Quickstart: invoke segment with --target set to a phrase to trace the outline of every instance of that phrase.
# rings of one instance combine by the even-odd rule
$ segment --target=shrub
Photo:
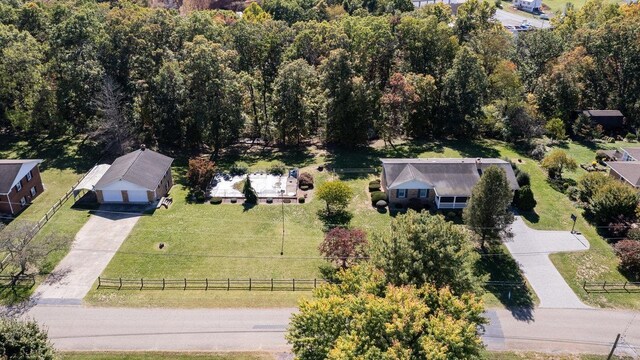
[[[627,233],[627,237],[632,240],[640,241],[640,228],[631,228]]]
[[[233,175],[243,175],[248,173],[248,171],[249,167],[247,163],[243,162],[237,162],[232,165],[230,169],[230,173]]]
[[[637,135],[632,133],[627,133],[625,137],[625,140],[629,142],[632,142],[637,140]]]
[[[0,359],[12,360],[15,359],[29,359],[52,360],[57,358],[54,348],[49,339],[46,331],[40,328],[37,322],[30,320],[22,320],[5,317],[7,318],[0,317]]]
[[[298,202],[302,204],[303,203],[305,203],[306,199],[303,197],[299,197],[298,200]]]
[[[516,196],[516,201],[515,201],[517,208],[523,211],[532,211],[537,204],[530,186],[526,185],[526,186],[521,187],[521,189],[517,191]]]
[[[416,198],[411,198],[410,200],[409,198],[408,208],[419,212],[424,207],[420,199]]]
[[[565,191],[565,193],[570,199],[575,201],[579,200],[580,196],[580,192],[578,188],[575,186],[569,186]]]
[[[600,163],[609,159],[609,156],[602,150],[598,150],[596,153],[595,157],[596,161],[597,161]]]
[[[371,184],[370,182],[368,189],[369,189],[369,192],[373,192],[380,191],[381,187],[382,186],[378,183]]]
[[[455,220],[458,216],[458,213],[457,213],[453,211],[450,211],[446,213],[445,218],[447,221],[451,221]]]
[[[204,158],[195,158],[189,160],[188,166],[188,170],[186,176],[188,185],[192,188],[196,189],[205,190],[209,184],[214,174],[215,168],[215,164],[211,160]]]
[[[373,180],[369,182],[369,186],[377,184],[381,184],[381,183],[380,179],[377,179]]]
[[[273,198],[267,198],[266,201],[266,203],[270,204],[273,203]]]
[[[301,185],[299,186],[300,190],[306,191],[309,190],[309,186],[307,185]]]
[[[619,181],[610,181],[597,190],[589,202],[591,211],[598,223],[603,224],[618,220],[620,216],[629,219],[634,217],[636,208],[638,204],[638,195],[635,189]]]
[[[218,197],[213,197],[212,199],[211,197],[210,203],[216,205],[221,204],[222,202],[222,198]]]
[[[519,171],[516,177],[517,182],[520,187],[527,186],[531,185],[530,184],[530,176],[528,173],[523,171]]]
[[[626,236],[628,231],[628,224],[623,217],[618,221],[616,221],[609,223],[607,228],[609,233],[611,237],[616,238],[622,238]]]
[[[387,194],[383,192],[379,191],[376,191],[371,193],[371,199],[372,205],[375,205],[378,201],[382,200],[387,201]]]
[[[285,198],[284,200],[283,198],[283,203],[288,204],[292,203],[291,202],[291,199],[287,198]]]
[[[395,206],[396,209],[403,209],[403,204],[399,203],[396,203]]]
[[[231,198],[230,201],[232,203],[237,203],[237,198]]]
[[[387,206],[387,201],[383,200],[380,200],[375,203],[375,206],[379,208],[383,208]]]
[[[530,155],[531,157],[536,160],[541,160],[544,158],[546,151],[545,146],[541,144],[538,144],[531,150]]]
[[[267,170],[268,173],[272,175],[280,176],[285,174],[286,170],[286,168],[284,164],[280,162],[276,162],[271,165],[270,166]]]
[[[202,190],[197,190],[194,192],[194,196],[196,201],[201,203],[205,201],[205,192]]]
[[[577,188],[579,192],[579,199],[584,202],[588,202],[593,196],[596,191],[612,180],[612,179],[603,173],[597,172],[588,172],[579,178]]]
[[[306,189],[312,188],[314,183],[314,179],[312,175],[310,173],[304,172],[298,176],[298,183],[300,187],[305,186],[308,188]]]
[[[613,245],[616,253],[620,259],[620,263],[619,266],[620,270],[629,275],[635,279],[638,279],[640,276],[640,241],[630,240],[623,240]]]

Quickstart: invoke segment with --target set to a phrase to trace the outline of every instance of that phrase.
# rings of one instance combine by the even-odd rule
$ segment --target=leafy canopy
[[[316,196],[321,200],[325,201],[327,206],[327,212],[331,213],[336,210],[340,210],[346,208],[353,195],[353,192],[349,186],[344,182],[337,180],[332,181],[328,181],[319,186],[316,192]]]
[[[513,199],[513,193],[510,188],[507,179],[505,171],[497,166],[489,166],[483,173],[479,181],[474,187],[468,205],[463,212],[463,218],[466,225],[473,231],[480,236],[481,245],[484,249],[486,239],[494,243],[499,243],[500,237],[514,220],[513,214],[509,211],[509,207]]]
[[[440,215],[433,216],[426,212],[418,213],[410,209],[406,214],[400,215],[392,220],[389,230],[377,233],[373,235],[371,254],[373,263],[385,272],[387,279],[390,283],[398,286],[411,284],[419,286],[426,284],[432,284],[439,288],[448,287],[456,294],[479,291],[482,280],[475,272],[474,268],[479,258],[470,235],[466,230],[453,224]]]
[[[304,360],[339,359],[434,359],[438,360],[453,359],[479,359],[482,343],[476,328],[485,321],[482,317],[483,307],[481,301],[473,295],[454,296],[447,288],[437,289],[429,284],[421,287],[385,285],[385,274],[365,266],[357,266],[338,273],[338,283],[323,286],[315,292],[313,298],[301,300],[298,313],[292,317],[287,337],[297,358]]]

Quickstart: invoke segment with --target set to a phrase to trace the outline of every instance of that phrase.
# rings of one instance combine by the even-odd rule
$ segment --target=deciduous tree
[[[374,233],[371,252],[372,262],[378,267],[383,270],[390,283],[399,286],[411,284],[419,287],[425,284],[432,284],[439,288],[448,287],[457,295],[467,292],[477,292],[481,289],[482,278],[476,275],[475,267],[479,257],[475,250],[470,234],[465,230],[445,220],[443,216],[433,216],[426,212],[418,213],[410,209],[406,214],[398,216],[392,220],[390,228],[386,231]]]
[[[188,169],[186,176],[188,182],[191,187],[197,189],[205,191],[210,182],[214,175],[215,167],[214,162],[206,158],[199,157],[199,158],[190,159]]]
[[[569,170],[571,171],[576,169],[577,165],[576,161],[567,154],[564,150],[560,149],[554,149],[541,161],[541,166],[549,171],[550,176],[553,177],[562,178],[562,172],[565,170]]]
[[[329,214],[336,210],[340,210],[346,208],[353,195],[353,191],[351,189],[346,183],[339,180],[333,180],[322,183],[316,190],[315,195],[321,200],[325,201],[327,207],[326,209]]]
[[[56,359],[55,352],[53,346],[49,340],[46,331],[42,330],[36,322],[31,320],[26,321],[17,319],[0,317],[0,358],[10,360],[36,359],[41,360],[52,360]]]
[[[482,318],[483,307],[479,299],[469,294],[455,296],[447,288],[439,289],[429,285],[417,288],[413,286],[398,287],[386,284],[383,273],[358,265],[338,275],[338,283],[323,286],[313,294],[315,298],[300,300],[299,312],[293,315],[287,336],[297,357],[304,360],[337,359],[412,359],[423,358],[444,360],[449,359],[467,359],[479,357],[483,344],[475,328],[486,321]]]
[[[363,230],[355,228],[350,229],[342,227],[336,227],[327,232],[323,241],[319,247],[319,252],[331,262],[343,269],[353,265],[363,260],[368,254],[368,243],[366,234]]]

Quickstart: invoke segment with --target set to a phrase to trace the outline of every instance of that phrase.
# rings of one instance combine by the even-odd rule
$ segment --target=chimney
[[[143,151],[146,149],[146,145],[145,144],[141,144],[140,146],[140,150]]]

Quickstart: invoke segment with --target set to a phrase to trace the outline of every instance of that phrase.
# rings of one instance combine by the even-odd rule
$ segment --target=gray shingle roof
[[[632,185],[637,187],[640,186],[640,161],[614,161],[612,162],[606,162],[610,169],[618,174],[622,177],[628,182]]]
[[[140,186],[152,191],[156,189],[158,185],[173,162],[174,159],[148,149],[143,150],[138,150],[122,156],[116,159],[108,170],[104,174],[100,180],[96,183],[95,188],[100,189],[116,181],[124,180]]]
[[[434,188],[439,196],[470,196],[473,187],[480,179],[480,173],[490,166],[495,165],[505,170],[509,184],[512,190],[519,189],[513,170],[508,162],[498,159],[485,159],[467,158],[445,159],[421,158],[423,159],[382,159],[386,184],[389,189],[411,181],[418,181]]]
[[[622,150],[626,152],[632,157],[636,160],[640,160],[640,148],[622,148]]]
[[[584,110],[583,113],[588,116],[599,117],[623,117],[623,114],[618,110]]]
[[[43,161],[39,159],[25,159],[23,160],[0,160],[0,194],[7,194],[20,178],[26,176],[26,173]]]

